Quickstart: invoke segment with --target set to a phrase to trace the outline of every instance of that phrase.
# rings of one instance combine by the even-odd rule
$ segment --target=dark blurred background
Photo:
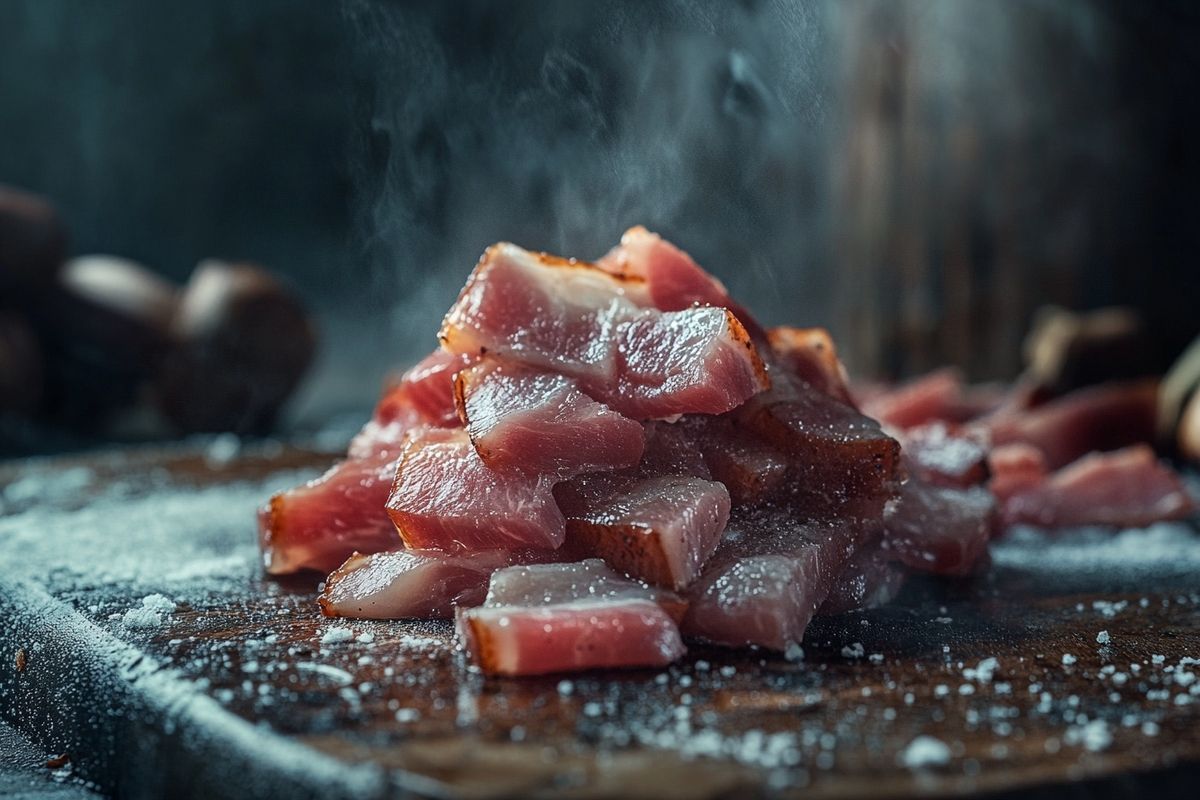
[[[70,252],[124,255],[181,284],[205,257],[254,261],[274,271],[313,312],[321,342],[318,360],[280,424],[309,430],[337,417],[360,419],[387,371],[432,349],[438,321],[483,247],[498,239],[586,258],[600,255],[632,224],[642,223],[681,243],[769,322],[830,326],[853,373],[892,379],[952,362],[974,379],[1012,378],[1020,367],[1020,341],[1036,308],[1048,302],[1079,309],[1122,303],[1140,307],[1155,335],[1147,360],[1164,363],[1197,332],[1200,294],[1197,137],[1200,132],[1200,13],[1190,1],[1133,3],[1118,0],[858,2],[741,0],[421,3],[380,0],[214,0],[187,4],[137,0],[0,0],[0,182],[43,194],[59,209],[70,235]]]

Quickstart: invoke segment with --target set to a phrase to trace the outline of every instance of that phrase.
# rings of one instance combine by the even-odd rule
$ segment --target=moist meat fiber
[[[683,250],[640,226],[594,264],[533,252],[505,242],[488,247],[442,322],[436,349],[386,387],[371,417],[350,444],[348,458],[311,483],[274,495],[259,513],[259,538],[265,570],[274,575],[310,570],[329,573],[318,603],[328,617],[451,619],[468,660],[485,675],[513,677],[594,669],[663,667],[685,654],[685,640],[786,652],[800,644],[813,617],[890,603],[912,571],[968,576],[986,561],[989,540],[1013,525],[1143,525],[1196,512],[1182,480],[1146,446],[1153,434],[1157,386],[1152,382],[1092,386],[1051,398],[1033,381],[969,388],[956,370],[939,370],[896,388],[850,383],[832,337],[825,329],[762,325]]]

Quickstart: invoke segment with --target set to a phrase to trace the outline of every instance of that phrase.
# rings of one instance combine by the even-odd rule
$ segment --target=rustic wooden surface
[[[321,642],[338,623],[322,619],[314,602],[315,578],[273,583],[257,575],[251,511],[264,492],[316,473],[330,456],[278,447],[236,451],[227,439],[204,445],[0,465],[0,714],[48,754],[70,754],[70,770],[121,796],[400,796],[714,797],[775,794],[817,797],[1028,794],[1106,796],[1193,796],[1200,755],[1200,659],[1200,536],[1191,525],[1053,540],[1028,534],[998,546],[988,570],[971,580],[912,581],[891,608],[818,621],[810,631],[803,660],[693,646],[686,661],[668,670],[598,673],[562,679],[486,680],[466,669],[446,623],[350,621],[353,641]],[[904,758],[919,735],[932,736],[949,747],[949,760],[917,767]],[[133,626],[145,595],[161,592],[179,605],[156,626]],[[969,672],[988,657],[998,661],[990,681]]]

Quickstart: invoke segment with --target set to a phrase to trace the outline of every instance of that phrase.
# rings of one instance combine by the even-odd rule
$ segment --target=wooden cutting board
[[[973,579],[912,581],[892,607],[817,621],[799,659],[694,646],[685,661],[669,670],[595,673],[562,679],[487,680],[471,672],[453,649],[449,624],[428,622],[330,622],[321,617],[314,602],[315,580],[263,581],[257,566],[252,510],[269,492],[317,474],[332,456],[274,446],[245,450],[222,438],[174,449],[127,451],[0,465],[0,714],[50,755],[67,755],[74,773],[124,797],[389,797],[393,796],[701,798],[752,795],[912,797],[1044,792],[1059,797],[1067,783],[1090,795],[1192,795],[1200,769],[1200,662],[1200,594],[1200,534],[1187,524],[1113,534],[1019,535],[994,546],[990,567]]]

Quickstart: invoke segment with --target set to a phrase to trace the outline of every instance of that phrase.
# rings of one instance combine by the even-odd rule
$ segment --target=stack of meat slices
[[[908,570],[961,574],[974,569],[999,523],[1025,522],[1048,505],[1059,510],[1037,523],[1075,521],[1095,491],[1078,488],[1138,474],[1155,504],[1140,506],[1141,521],[1189,512],[1189,499],[1147,450],[1053,472],[1078,443],[1063,442],[1056,426],[1021,415],[1010,397],[967,397],[951,373],[864,400],[887,427],[859,411],[830,336],[820,329],[763,328],[685,253],[646,229],[634,228],[596,265],[530,252],[503,242],[487,249],[444,321],[438,348],[389,387],[344,460],[316,481],[272,497],[260,514],[260,543],[267,572],[331,571],[319,604],[328,616],[379,618],[454,618],[464,648],[483,672],[511,676],[594,668],[662,666],[684,653],[683,639],[787,651],[799,644],[813,615],[877,605],[896,595]],[[1108,493],[1107,521],[1124,521],[1119,504],[1146,499]],[[1103,424],[1069,428],[1084,439]]]

